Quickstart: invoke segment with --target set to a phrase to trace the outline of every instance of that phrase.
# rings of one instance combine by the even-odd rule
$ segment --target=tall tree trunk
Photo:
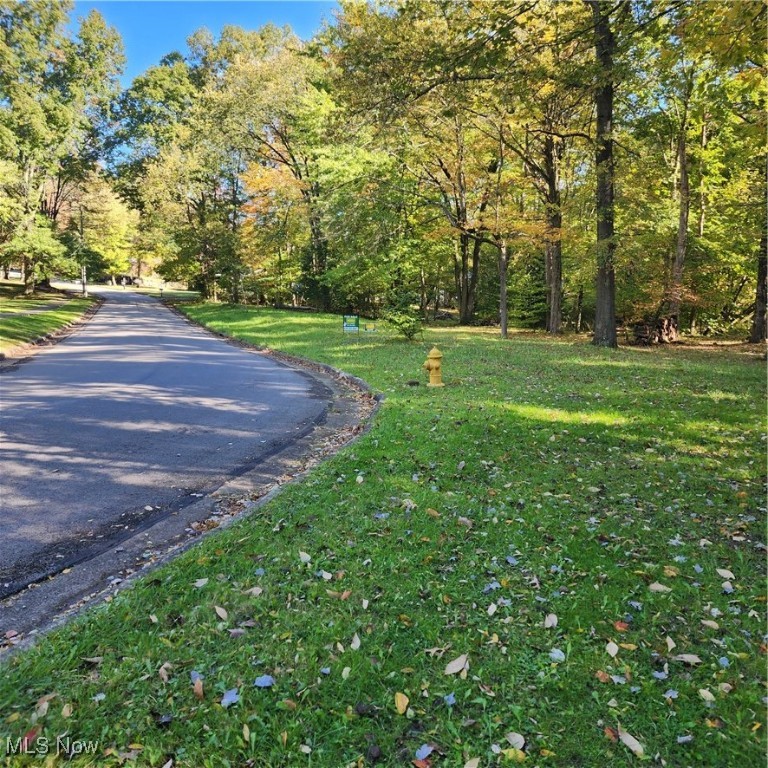
[[[481,243],[466,233],[461,233],[454,254],[454,269],[457,293],[459,298],[459,324],[469,324],[473,320],[480,254],[479,254]]]
[[[562,221],[559,205],[556,209],[549,209],[548,216],[548,227],[550,235],[545,247],[545,268],[547,288],[547,304],[548,308],[547,331],[553,335],[560,334],[562,327],[562,249],[560,236]]]
[[[544,167],[546,174],[546,211],[548,234],[545,249],[545,278],[547,289],[547,304],[548,312],[546,328],[550,334],[556,335],[561,332],[562,318],[562,256],[561,235],[562,219],[558,153],[554,138],[550,135],[544,140]]]
[[[690,192],[687,148],[685,131],[686,126],[684,121],[678,139],[679,189],[678,229],[675,252],[672,263],[671,281],[669,295],[669,315],[679,323],[682,297],[683,271],[688,241],[688,230],[690,211]]]
[[[767,310],[768,298],[768,257],[766,251],[768,247],[768,238],[764,229],[760,242],[760,250],[758,255],[755,311],[749,341],[753,343],[765,342],[767,338],[767,330],[766,326],[768,314]]]
[[[699,191],[699,206],[698,229],[698,237],[703,239],[705,231],[706,203],[707,205],[706,192],[705,175],[702,168],[700,176]],[[702,125],[701,136],[701,142],[702,158],[707,147],[708,141],[707,123],[705,118]]]
[[[583,300],[583,286],[579,286],[579,289],[577,299],[575,327],[576,332],[579,333],[581,332],[582,324]]]
[[[612,126],[614,89],[613,56],[615,48],[615,39],[611,28],[610,15],[613,5],[595,0],[584,0],[591,7],[594,24],[596,57],[599,67],[599,80],[595,93],[596,121],[596,182],[597,248],[596,308],[593,345],[614,348],[618,347],[615,309],[614,238],[614,171]]]
[[[22,262],[22,275],[24,283],[24,294],[29,295],[33,294],[35,289],[34,270],[34,265],[32,260],[28,256],[24,256]]]
[[[500,323],[501,339],[508,339],[508,298],[507,283],[508,261],[508,247],[506,239],[502,238],[498,241],[499,255],[499,270],[500,290],[499,303]]]

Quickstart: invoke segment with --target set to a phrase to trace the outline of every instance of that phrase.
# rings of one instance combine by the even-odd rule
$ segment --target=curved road
[[[67,339],[0,376],[0,599],[103,548],[214,491],[228,478],[249,470],[323,420],[330,393],[313,378],[259,354],[239,349],[192,326],[152,298],[120,289],[103,291],[106,302],[91,321]]]

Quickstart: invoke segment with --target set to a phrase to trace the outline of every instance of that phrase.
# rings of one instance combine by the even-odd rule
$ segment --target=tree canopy
[[[343,2],[336,20],[308,42],[273,24],[255,31],[226,26],[217,38],[202,29],[189,38],[186,51],[171,51],[121,93],[115,80],[123,61],[119,36],[93,11],[72,35],[65,30],[71,5],[35,0],[22,4],[0,2],[0,253],[4,262],[23,260],[29,282],[82,257],[86,228],[101,232],[101,260],[110,270],[186,281],[210,298],[377,313],[405,307],[428,318],[449,310],[459,322],[516,323],[557,334],[568,328],[593,331],[594,344],[616,346],[620,326],[640,339],[673,340],[679,331],[718,332],[740,326],[755,339],[765,339],[766,161],[765,4],[680,0],[597,2],[434,0]],[[66,244],[63,257],[52,241]]]

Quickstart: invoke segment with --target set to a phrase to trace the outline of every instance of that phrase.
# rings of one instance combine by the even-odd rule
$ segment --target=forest
[[[639,342],[674,341],[680,334],[738,333],[756,342],[766,339],[766,6],[764,2],[665,0],[520,0],[489,3],[472,0],[341,1],[336,18],[308,42],[272,24],[256,30],[225,26],[217,38],[203,28],[122,90],[123,47],[119,34],[94,10],[75,25],[73,4],[56,0],[0,1],[0,269],[20,269],[27,293],[56,277],[183,283],[213,300],[429,320],[450,318],[464,324],[540,329],[552,334],[589,331],[596,346],[615,347],[622,331]]]

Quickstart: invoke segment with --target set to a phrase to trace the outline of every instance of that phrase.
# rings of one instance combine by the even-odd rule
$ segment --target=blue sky
[[[90,10],[97,9],[109,25],[115,27],[122,36],[127,60],[123,82],[127,86],[136,76],[157,63],[166,54],[175,50],[186,53],[186,40],[197,28],[206,27],[217,36],[223,25],[236,25],[248,29],[256,29],[269,22],[282,26],[288,24],[301,38],[308,39],[320,28],[323,20],[332,21],[336,2],[325,0],[196,0],[76,0],[73,19],[86,16]]]

